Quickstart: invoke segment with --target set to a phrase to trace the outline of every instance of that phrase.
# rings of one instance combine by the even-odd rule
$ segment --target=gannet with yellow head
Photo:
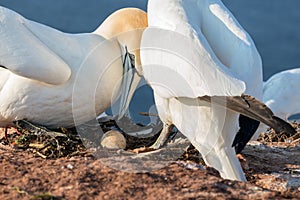
[[[96,116],[86,111],[87,104],[91,103],[90,99],[94,99],[95,114],[99,114],[106,110],[116,99],[119,95],[121,90],[121,80],[128,85],[123,92],[123,102],[129,102],[140,78],[134,74],[127,76],[124,69],[129,70],[135,67],[136,71],[141,67],[138,48],[141,38],[141,31],[134,32],[138,29],[144,29],[147,25],[147,16],[145,12],[136,8],[125,8],[117,11],[108,17],[94,33],[68,34],[42,24],[28,20],[12,10],[0,7],[0,127],[8,127],[13,126],[13,121],[24,119],[51,128],[74,126],[73,113],[75,109],[80,114],[78,122],[82,123]],[[74,90],[79,91],[76,104],[73,101]],[[122,103],[121,110],[125,110],[128,104]],[[94,91],[89,91],[93,85],[97,85]],[[135,56],[135,60],[131,54]]]
[[[124,115],[127,107],[129,106],[130,100],[141,78],[142,74],[142,70],[140,58],[140,45],[142,33],[148,24],[147,14],[143,11],[139,9],[133,8],[128,9],[122,9],[110,15],[101,25],[94,33],[102,36],[108,39],[112,38],[116,38],[120,44],[125,45],[129,52],[134,55],[135,63],[134,70],[125,69],[126,73],[129,73],[124,77],[132,76],[131,78],[123,81],[123,90],[124,92],[121,101],[121,107],[119,115],[119,118]]]

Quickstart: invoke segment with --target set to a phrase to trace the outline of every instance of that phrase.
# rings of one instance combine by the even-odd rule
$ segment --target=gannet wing
[[[201,14],[202,12],[201,22],[197,24],[191,24],[194,29],[197,30],[197,33],[203,35],[210,48],[208,50],[212,51],[223,64],[235,72],[237,78],[246,82],[246,91],[245,93],[253,95],[261,100],[262,96],[262,63],[261,58],[253,41],[249,34],[244,29],[229,10],[224,5],[220,0],[215,1],[197,1],[198,6],[198,10],[202,9]]]
[[[236,112],[253,119],[261,122],[269,126],[279,133],[282,132],[295,133],[295,129],[287,122],[276,116],[273,113],[265,104],[251,96],[247,95],[243,95],[239,96],[228,96],[224,97],[219,96],[211,97],[207,96],[199,97],[199,100],[210,102],[221,106],[225,107],[230,110]],[[236,138],[234,142],[233,146],[237,145],[239,141],[239,138]]]
[[[229,68],[224,67],[220,61],[216,57],[212,57],[210,52],[205,48],[205,44],[202,44],[198,38],[185,36],[176,32],[157,28],[147,28],[143,34],[141,44],[141,59],[143,67],[143,72],[146,79],[154,89],[160,96],[165,98],[178,97],[184,97],[195,98],[199,96],[240,96],[245,90],[245,83],[235,78],[234,74],[230,72]]]
[[[13,73],[20,76],[50,84],[58,85],[67,81],[71,74],[71,70],[68,64],[58,55],[52,49],[48,47],[46,41],[41,40],[36,33],[44,29],[54,31],[58,31],[49,27],[44,26],[28,20],[11,10],[1,7],[0,8],[0,64]]]

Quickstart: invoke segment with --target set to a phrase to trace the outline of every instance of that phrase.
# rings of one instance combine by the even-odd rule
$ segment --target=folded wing
[[[176,32],[155,28],[149,28],[144,31],[141,44],[141,59],[143,67],[144,76],[159,95],[166,98],[175,97],[184,97],[195,98],[199,96],[237,96],[242,94],[245,90],[245,83],[235,78],[228,68],[223,66],[219,60],[211,57],[204,47],[199,44],[199,40],[197,38],[187,37]]]
[[[12,72],[20,76],[55,85],[61,84],[67,81],[71,74],[71,70],[68,64],[63,59],[47,46],[46,41],[41,40],[36,33],[45,29],[61,33],[54,29],[27,20],[18,14],[6,8],[0,7],[0,64]]]

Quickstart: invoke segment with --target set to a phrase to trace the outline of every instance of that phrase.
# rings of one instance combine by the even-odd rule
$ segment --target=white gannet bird
[[[121,9],[109,16],[94,33],[72,34],[64,33],[55,29],[26,19],[13,11],[0,6],[0,126],[5,128],[13,126],[13,121],[25,119],[31,122],[45,126],[49,128],[68,127],[74,126],[73,113],[74,109],[81,114],[80,119],[82,123],[96,116],[86,112],[87,104],[92,104],[91,99],[95,99],[94,107],[96,114],[100,114],[110,106],[118,96],[121,90],[121,79],[124,84],[123,101],[130,100],[134,90],[141,77],[126,71],[140,66],[139,48],[141,39],[141,31],[134,30],[147,28],[147,16],[144,11],[134,8]],[[77,81],[76,89],[80,94],[75,109],[72,94]],[[130,54],[125,51],[125,46],[135,57],[135,62]],[[121,102],[123,110],[129,105]],[[87,92],[96,85],[95,90]],[[107,40],[113,37],[116,39]],[[93,96],[88,96],[92,92]]]
[[[296,68],[294,69],[286,70],[275,74],[268,79],[264,84],[263,89],[263,102],[270,108],[271,108],[275,115],[283,119],[287,120],[291,117],[295,117],[289,120],[294,120],[299,121],[300,109],[300,90],[299,86],[300,78],[300,68]],[[258,137],[261,132],[266,131],[267,126],[262,123],[254,137]]]
[[[286,120],[293,115],[300,114],[300,90],[299,86],[300,80],[300,68],[296,68],[294,69],[286,70],[275,74],[271,77],[264,83],[263,92],[263,101],[267,106],[271,108],[274,113],[278,116]]]
[[[285,130],[294,131],[290,125],[275,117],[267,107],[251,96],[243,95],[243,93],[252,95],[260,99],[262,95],[262,72],[261,59],[251,38],[222,3],[220,0],[148,0],[148,28],[144,31],[141,44],[141,58],[144,76],[153,89],[158,113],[164,124],[163,130],[157,142],[149,148],[155,149],[162,145],[174,125],[180,130],[201,153],[207,165],[213,167],[218,170],[223,178],[246,181],[243,171],[232,146],[235,136],[239,129],[239,113],[243,114],[246,118],[250,117],[263,122],[279,130]]]

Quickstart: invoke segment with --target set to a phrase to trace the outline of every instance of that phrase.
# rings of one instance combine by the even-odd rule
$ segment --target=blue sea
[[[275,73],[287,69],[298,67],[300,66],[300,0],[223,0],[224,4],[229,8],[241,24],[253,38],[262,57],[263,61],[264,78],[265,80]],[[0,0],[0,5],[9,8],[18,12],[27,18],[53,27],[69,33],[90,32],[96,29],[107,16],[116,10],[125,7],[137,7],[146,10],[147,0]],[[138,111],[149,111],[149,108],[152,104],[153,100],[150,88],[142,87],[136,95],[131,109]]]

